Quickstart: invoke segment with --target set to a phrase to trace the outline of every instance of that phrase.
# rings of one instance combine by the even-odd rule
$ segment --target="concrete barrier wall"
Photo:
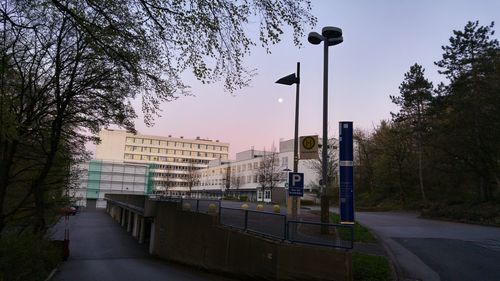
[[[154,245],[152,253],[162,258],[207,269],[234,274],[251,279],[284,280],[351,280],[352,264],[350,252],[346,251],[303,245],[292,244],[265,239],[227,228],[218,225],[216,216],[179,210],[174,202],[157,202],[155,210]]]

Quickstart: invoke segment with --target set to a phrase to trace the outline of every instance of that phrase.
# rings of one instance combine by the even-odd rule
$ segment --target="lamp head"
[[[340,37],[342,36],[342,31],[341,29],[337,27],[327,26],[322,29],[322,36],[328,38],[328,39]]]
[[[325,38],[323,36],[316,32],[310,32],[308,36],[308,41],[312,44],[317,45],[321,43]]]
[[[333,46],[339,44],[343,42],[343,38],[341,35],[340,37],[332,38],[328,39],[327,43],[329,47],[330,46]]]
[[[275,83],[287,85],[291,85],[295,83],[298,83],[298,80],[295,74],[296,73],[294,73],[287,76],[281,78],[275,82]]]

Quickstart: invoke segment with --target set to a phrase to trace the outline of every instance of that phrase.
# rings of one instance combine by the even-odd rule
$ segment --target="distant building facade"
[[[221,161],[227,161],[229,153],[229,144],[221,142],[198,138],[194,139],[179,138],[136,134],[129,133],[121,130],[103,130],[98,134],[102,142],[97,145],[95,158],[101,160],[121,161],[122,163],[149,164],[152,171],[153,192],[167,192],[177,195],[185,195],[197,180],[194,172],[200,169],[207,168],[210,161],[217,159]]]
[[[289,140],[281,141],[279,145],[279,151],[265,151],[253,149],[237,153],[235,160],[229,161],[223,161],[215,160],[209,163],[207,168],[199,170],[199,179],[198,183],[192,190],[193,195],[197,197],[204,197],[208,196],[215,197],[228,196],[237,197],[246,196],[250,201],[271,202],[282,203],[286,201],[286,192],[287,174],[293,170],[293,139]],[[318,174],[311,162],[316,160],[304,160],[299,162],[298,171],[304,174],[304,182],[305,190],[310,192],[317,184],[319,180]],[[276,180],[271,183],[262,179],[264,172],[262,167],[273,156],[273,167],[271,171],[274,175]],[[270,169],[268,165],[265,169]]]
[[[225,196],[245,197],[250,201],[282,203],[286,201],[287,175],[293,168],[293,139],[279,142],[279,151],[268,151],[251,149],[237,153],[235,160],[229,160],[229,144],[221,142],[197,138],[193,139],[166,137],[127,133],[121,130],[104,130],[99,133],[101,143],[97,145],[95,159],[83,165],[79,188],[73,191],[79,205],[85,205],[89,201],[99,207],[105,207],[103,199],[105,192],[136,194],[149,194],[154,193],[169,196],[181,196],[221,198]],[[298,171],[304,174],[304,190],[309,193],[318,187],[319,175],[317,160],[299,160]],[[268,180],[270,171],[272,181]],[[272,159],[272,165],[268,164]]]
[[[106,207],[106,202],[104,199],[104,193],[141,194],[147,194],[152,192],[153,188],[153,182],[152,180],[153,172],[151,164],[138,164],[97,160],[91,160],[90,162],[79,165],[78,169],[80,174],[78,185],[74,189],[70,190],[71,197],[74,198],[76,204],[80,206],[87,206],[92,205],[98,208],[102,208]]]

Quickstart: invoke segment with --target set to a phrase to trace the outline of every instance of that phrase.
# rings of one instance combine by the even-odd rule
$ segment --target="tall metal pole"
[[[324,64],[323,87],[323,128],[322,151],[322,181],[321,204],[321,222],[325,223],[329,223],[329,204],[327,194],[328,179],[327,175],[328,171],[328,152],[327,154],[328,146],[328,49],[329,45],[328,40],[324,40]]]
[[[294,173],[298,172],[298,163],[299,159],[298,154],[298,149],[299,141],[298,137],[299,115],[299,99],[300,77],[300,62],[297,62],[296,81],[296,92],[295,115],[295,121],[294,144],[294,156],[293,171]],[[295,221],[297,219],[298,209],[298,199],[295,195],[292,200],[292,216]]]

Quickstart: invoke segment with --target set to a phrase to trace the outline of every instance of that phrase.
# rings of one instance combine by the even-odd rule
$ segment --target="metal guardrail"
[[[220,207],[219,216],[219,223],[223,225],[258,234],[271,238],[282,240],[286,240],[286,216],[281,214],[243,209]]]
[[[354,231],[351,225],[334,224],[315,222],[291,220],[287,222],[287,238],[290,242],[331,247],[336,248],[353,249]]]
[[[282,214],[269,212],[227,207],[222,207],[221,200],[185,198],[179,197],[160,197],[149,198],[156,201],[163,201],[176,202],[179,209],[192,212],[217,214],[218,218],[219,224],[244,231],[250,233],[258,234],[271,239],[284,240],[294,243],[323,246],[335,248],[349,249],[353,249],[354,231],[352,225],[333,224],[307,221],[287,220],[287,216]],[[209,206],[213,204],[216,206]]]

